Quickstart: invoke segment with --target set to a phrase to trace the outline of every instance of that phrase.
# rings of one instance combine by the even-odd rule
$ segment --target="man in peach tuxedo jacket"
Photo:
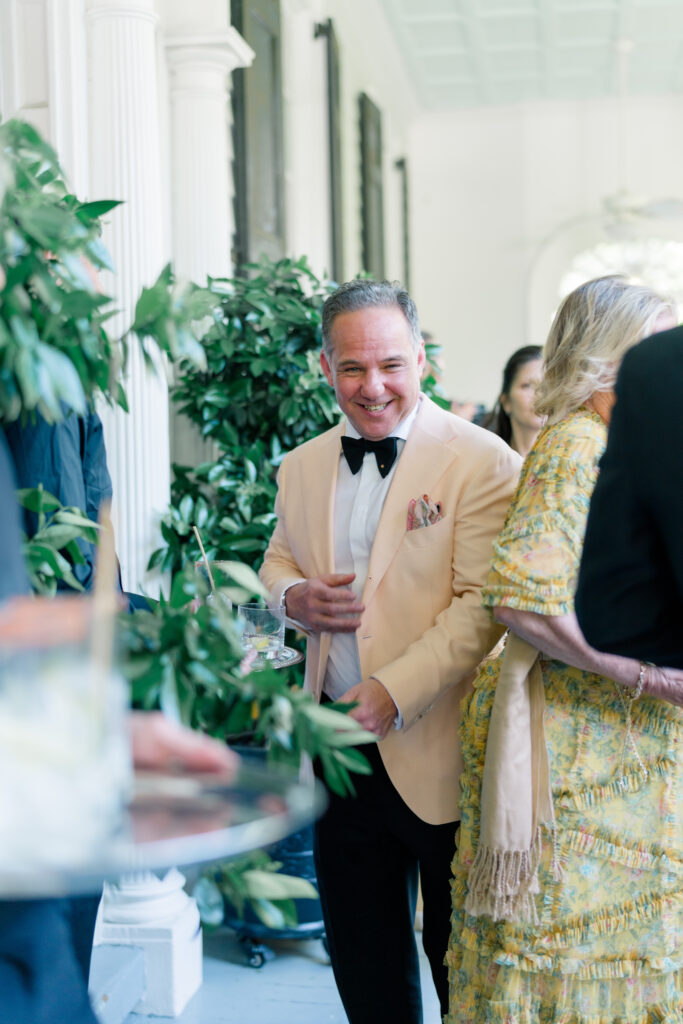
[[[423,942],[444,1014],[448,1007],[447,974],[442,962],[450,933],[450,875],[459,811],[459,705],[477,665],[495,643],[501,631],[480,606],[479,591],[519,473],[520,458],[495,436],[439,408],[419,391],[425,355],[415,305],[400,286],[356,279],[340,287],[324,304],[322,368],[346,417],[341,424],[286,455],[278,475],[277,525],[260,574],[274,598],[285,603],[288,617],[307,632],[306,686],[321,699],[358,703],[351,713],[378,740],[361,748],[372,764],[372,776],[353,776],[358,795],[342,799],[331,793],[329,809],[316,828],[316,867],[331,958],[339,991],[351,1024],[418,1024],[422,1019],[418,960],[413,929],[417,883],[421,879],[424,907]]]

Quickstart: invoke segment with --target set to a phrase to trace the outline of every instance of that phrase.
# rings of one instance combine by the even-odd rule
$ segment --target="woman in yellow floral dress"
[[[482,600],[510,630],[505,650],[483,665],[464,710],[461,734],[464,762],[459,848],[454,861],[452,935],[447,957],[451,1000],[448,1024],[683,1024],[683,797],[679,764],[683,710],[653,696],[683,685],[683,674],[596,652],[585,643],[573,613],[573,597],[589,503],[605,442],[616,372],[624,352],[643,337],[674,325],[672,306],[647,289],[631,285],[621,278],[603,278],[579,287],[560,306],[545,348],[545,376],[538,393],[537,410],[548,419],[527,460],[503,530],[494,545],[494,557]],[[549,814],[533,816],[532,845],[524,852],[482,837],[492,816],[490,793],[502,807],[505,828],[515,830],[517,789],[527,791],[516,768],[526,741],[508,707],[491,714],[501,669],[516,643],[536,659],[540,697],[534,697],[530,673],[522,703],[540,699],[540,715],[541,757],[526,756],[532,779],[530,802],[537,807],[546,777]],[[508,747],[497,749],[499,728],[507,735]]]

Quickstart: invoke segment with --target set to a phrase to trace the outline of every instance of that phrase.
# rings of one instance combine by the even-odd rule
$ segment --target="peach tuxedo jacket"
[[[423,820],[435,825],[459,819],[459,777],[462,765],[458,735],[461,700],[470,687],[475,669],[503,632],[480,605],[480,589],[487,575],[493,541],[500,530],[518,477],[520,458],[500,438],[443,410],[423,395],[418,413],[397,465],[380,517],[362,597],[365,608],[357,634],[362,678],[373,676],[383,683],[402,712],[403,724],[378,744],[390,780],[408,806]],[[276,509],[278,520],[259,575],[277,602],[289,584],[334,571],[334,498],[344,427],[343,423],[287,454],[279,470]],[[323,684],[331,633],[308,635],[305,686],[319,698]],[[443,518],[434,525],[407,531],[408,501],[424,494],[441,503]],[[349,687],[361,680],[349,679]]]

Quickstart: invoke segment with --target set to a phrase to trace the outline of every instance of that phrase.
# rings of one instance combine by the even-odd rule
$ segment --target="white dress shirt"
[[[366,580],[371,551],[383,506],[399,459],[419,408],[419,399],[411,413],[402,420],[391,435],[397,438],[397,457],[388,474],[383,478],[379,472],[375,455],[366,452],[360,471],[355,474],[351,472],[343,452],[341,454],[335,495],[334,518],[334,552],[336,573],[356,573],[351,588],[360,601]],[[332,633],[323,690],[331,699],[338,700],[352,686],[362,681],[356,633]],[[345,432],[346,436],[357,438],[361,436],[347,418]],[[400,708],[398,714],[398,727],[401,723]]]

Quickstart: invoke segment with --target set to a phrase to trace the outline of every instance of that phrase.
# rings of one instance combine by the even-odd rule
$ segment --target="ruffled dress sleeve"
[[[544,429],[527,459],[503,529],[494,543],[494,553],[488,578],[482,592],[482,603],[486,606],[506,606],[545,615],[563,615],[572,612],[581,551],[590,500],[597,477],[598,463],[605,446],[607,428],[596,414],[583,409]]]

